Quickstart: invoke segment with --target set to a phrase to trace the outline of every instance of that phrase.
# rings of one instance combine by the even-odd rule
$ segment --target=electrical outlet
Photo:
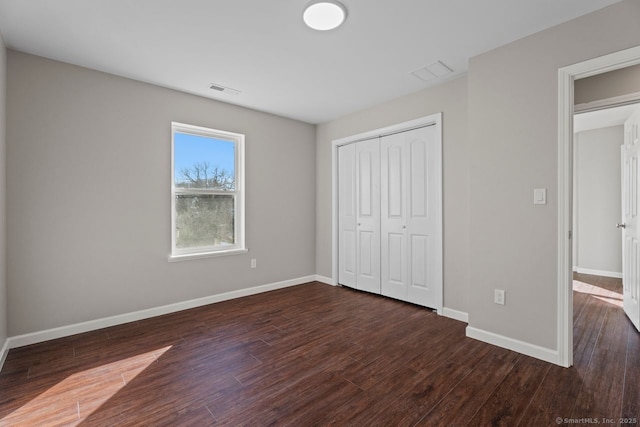
[[[505,292],[504,290],[496,289],[494,291],[494,303],[501,305],[505,305]]]
[[[257,264],[256,259],[251,259],[251,268],[256,268]]]

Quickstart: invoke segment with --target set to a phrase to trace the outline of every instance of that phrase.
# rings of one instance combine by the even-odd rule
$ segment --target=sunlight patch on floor
[[[597,286],[582,282],[578,280],[573,280],[573,291],[581,293],[590,295],[594,298],[607,303],[615,305],[619,307],[623,307],[623,297],[622,293],[617,292],[605,289]]]
[[[21,425],[49,425],[50,421],[55,420],[58,424],[62,419],[66,425],[76,425],[80,423],[123,388],[132,380],[173,346],[168,346],[113,362],[104,364],[72,374],[43,392],[0,420],[0,426],[12,426],[18,419]],[[38,388],[38,377],[32,379],[34,388]]]

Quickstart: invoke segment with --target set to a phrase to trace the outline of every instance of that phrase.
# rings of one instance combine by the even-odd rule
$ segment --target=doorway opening
[[[574,127],[574,80],[595,76],[616,70],[640,64],[640,46],[636,47],[559,69],[558,136],[558,269],[557,303],[558,323],[557,336],[558,364],[569,368],[573,363],[573,232],[573,165],[574,153],[573,149]]]
[[[574,353],[573,365],[579,369],[585,369],[601,357],[595,350],[602,346],[624,352],[627,346],[626,332],[630,329],[624,313],[623,268],[623,252],[624,216],[622,175],[624,159],[621,154],[625,148],[625,123],[640,106],[636,103],[585,111],[580,104],[576,105],[574,119],[573,164],[573,292],[573,323]],[[613,83],[620,73],[616,71],[595,77],[607,77],[607,79],[600,78],[592,84],[592,88]],[[580,99],[586,85],[591,79],[585,79],[575,85],[576,99]],[[620,340],[614,340],[612,330],[620,331]],[[634,72],[640,74],[640,66],[635,66]]]
[[[622,248],[621,229],[615,227],[621,223],[622,212],[621,191],[621,148],[624,144],[624,124],[634,111],[639,108],[640,93],[635,103],[586,111],[579,111],[577,106],[574,118],[573,165],[573,228],[572,257],[574,273],[622,279]]]

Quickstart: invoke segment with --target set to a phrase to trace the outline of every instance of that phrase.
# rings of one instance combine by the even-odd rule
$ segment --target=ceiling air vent
[[[214,83],[210,84],[210,89],[220,92],[233,95],[238,95],[242,92],[239,90],[223,86],[218,84]]]
[[[453,72],[453,70],[440,61],[438,61],[429,65],[416,70],[410,72],[410,74],[419,79],[426,82],[445,76]]]

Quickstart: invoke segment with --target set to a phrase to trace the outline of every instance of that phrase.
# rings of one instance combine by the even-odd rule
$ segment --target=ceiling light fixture
[[[303,15],[303,19],[306,25],[313,29],[321,31],[325,31],[334,29],[340,26],[345,20],[347,16],[347,9],[340,2],[333,0],[314,0],[306,5]]]

